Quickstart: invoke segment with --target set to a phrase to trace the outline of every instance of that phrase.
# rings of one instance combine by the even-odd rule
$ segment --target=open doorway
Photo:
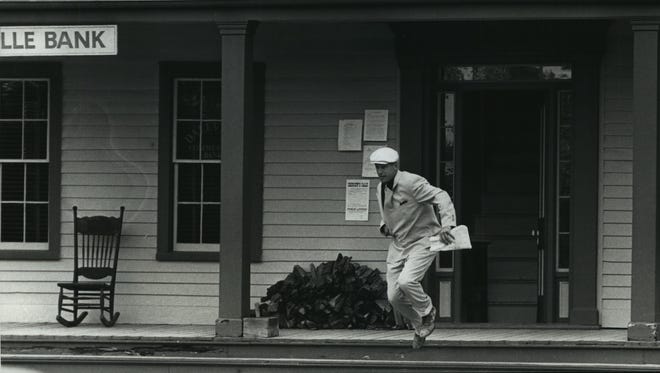
[[[466,304],[464,315],[467,321],[499,323],[535,323],[539,321],[539,298],[542,288],[539,248],[539,221],[542,216],[543,184],[541,180],[543,166],[542,141],[546,96],[544,91],[524,90],[470,90],[461,95],[460,106],[462,133],[462,160],[461,171],[462,177],[460,199],[462,221],[470,227],[474,238],[488,243],[485,258],[487,292],[486,309],[479,313],[474,310],[472,305]],[[463,298],[470,297],[475,285],[476,276],[463,276]],[[474,267],[478,263],[469,263],[473,255],[465,255],[463,267]]]

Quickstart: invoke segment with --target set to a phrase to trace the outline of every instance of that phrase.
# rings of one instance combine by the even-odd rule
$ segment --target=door
[[[462,160],[461,171],[462,177],[460,199],[462,221],[470,226],[475,239],[488,242],[486,258],[487,282],[487,321],[493,323],[536,323],[539,316],[539,303],[541,268],[537,233],[542,212],[543,184],[539,179],[542,173],[541,140],[545,91],[523,90],[499,90],[471,90],[462,92],[458,106],[461,115],[462,137]]]

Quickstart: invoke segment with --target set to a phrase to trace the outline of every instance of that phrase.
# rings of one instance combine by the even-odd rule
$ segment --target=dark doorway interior
[[[467,321],[499,323],[537,323],[538,299],[538,251],[536,238],[531,234],[537,227],[540,209],[539,204],[542,193],[539,180],[541,155],[540,138],[543,120],[544,92],[529,90],[498,90],[469,90],[463,93],[460,106],[463,130],[462,198],[461,202],[462,220],[470,226],[475,238],[489,242],[487,253],[487,310],[466,312]],[[470,283],[463,283],[463,289],[470,289]],[[471,256],[467,255],[463,258],[469,262]],[[470,297],[470,293],[464,293],[462,297]]]

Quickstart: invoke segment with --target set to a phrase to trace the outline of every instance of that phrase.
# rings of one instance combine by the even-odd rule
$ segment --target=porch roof
[[[660,17],[660,3],[653,0],[475,0],[99,0],[11,0],[0,2],[0,23],[9,25],[31,22],[38,24],[49,22],[84,22],[88,23],[105,22],[183,22],[187,23],[208,22],[254,21],[297,22],[426,22],[472,20],[580,20],[591,19],[595,20],[628,18],[641,19],[652,19]],[[66,12],[73,10],[77,13]]]

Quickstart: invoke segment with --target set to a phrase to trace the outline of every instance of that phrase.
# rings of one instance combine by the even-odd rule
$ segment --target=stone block
[[[658,323],[648,323],[632,322],[628,324],[628,331],[627,336],[629,341],[646,341],[653,342],[658,340]]]
[[[243,336],[247,338],[265,338],[277,336],[279,335],[278,317],[249,317],[243,319]]]
[[[216,319],[216,337],[241,337],[243,332],[243,320],[239,318],[240,319],[233,319],[228,318],[224,319]]]

